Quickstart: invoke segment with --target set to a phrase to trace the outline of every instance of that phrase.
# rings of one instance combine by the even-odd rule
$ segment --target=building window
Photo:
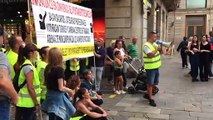
[[[195,0],[187,0],[187,8],[206,8],[206,6],[207,0],[196,0],[196,3]]]

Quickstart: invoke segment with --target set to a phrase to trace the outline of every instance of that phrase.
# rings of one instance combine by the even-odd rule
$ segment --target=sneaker
[[[213,76],[210,76],[207,78],[212,79],[213,77]]]
[[[152,107],[156,107],[156,104],[154,100],[152,99],[149,100],[149,105],[154,106]]]
[[[149,99],[148,93],[147,95],[146,93],[143,97],[146,99]]]
[[[121,94],[125,94],[126,92],[123,90],[120,91]]]
[[[121,94],[120,91],[116,90],[115,93],[115,94],[119,94],[117,95]]]

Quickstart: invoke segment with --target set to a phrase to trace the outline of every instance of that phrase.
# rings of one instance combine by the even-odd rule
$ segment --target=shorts
[[[124,69],[115,69],[114,72],[114,77],[122,76],[123,70]]]
[[[159,82],[159,69],[158,68],[156,69],[146,70],[147,76],[147,84],[152,85],[157,85]]]

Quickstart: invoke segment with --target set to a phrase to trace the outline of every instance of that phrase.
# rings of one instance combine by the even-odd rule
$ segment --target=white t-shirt
[[[152,52],[149,47],[145,45],[143,49],[144,53],[147,54]],[[153,48],[154,47],[159,47],[155,45],[157,44],[152,43]],[[150,44],[151,44],[151,43],[150,42]]]
[[[119,48],[121,49],[115,48],[113,53],[115,53],[115,51],[120,51],[121,53],[121,55],[124,59],[125,53],[125,52],[124,48]]]

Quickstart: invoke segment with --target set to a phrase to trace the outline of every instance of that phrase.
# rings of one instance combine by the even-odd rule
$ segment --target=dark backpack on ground
[[[24,81],[21,85],[18,84],[19,80],[20,73],[23,67],[27,66],[28,65],[32,65],[30,64],[23,64],[18,70],[15,75],[14,79],[13,80],[13,85],[15,89],[17,92],[18,93],[22,87],[26,84],[26,78]]]

